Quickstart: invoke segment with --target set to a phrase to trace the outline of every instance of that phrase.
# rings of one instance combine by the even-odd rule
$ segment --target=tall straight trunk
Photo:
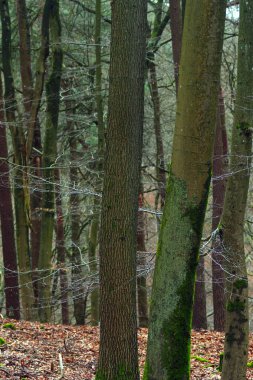
[[[159,240],[153,284],[151,303],[147,357],[144,380],[185,380],[190,378],[190,344],[192,311],[196,269],[211,176],[211,164],[214,136],[215,116],[216,110],[225,14],[225,1],[218,0],[208,1],[188,0],[186,5],[185,28],[182,45],[179,81],[179,88],[176,123],[172,153],[172,159]]]
[[[71,253],[72,251],[71,260],[72,269],[71,278],[71,285],[73,297],[74,309],[74,315],[77,325],[83,325],[85,322],[85,308],[86,304],[84,290],[84,279],[82,260],[82,251],[80,247],[80,233],[81,229],[80,222],[81,213],[80,199],[80,195],[76,189],[76,184],[78,184],[80,180],[78,172],[78,155],[77,136],[79,132],[75,130],[74,114],[75,104],[68,95],[71,95],[71,81],[64,79],[63,84],[65,97],[66,120],[68,132],[70,155],[70,166],[69,171],[70,193],[69,201],[70,209],[70,218],[71,240]]]
[[[38,153],[41,149],[40,127],[37,118],[38,111],[41,98],[44,81],[43,79],[38,90],[38,80],[40,71],[36,70],[36,93],[34,93],[31,63],[31,52],[30,29],[27,12],[26,0],[17,0],[16,3],[19,35],[20,71],[22,84],[23,102],[25,113],[23,123],[28,132],[26,142],[26,159],[28,163],[31,158],[33,169],[32,180],[29,181],[29,187],[33,189],[30,192],[30,216],[31,229],[30,233],[31,241],[31,256],[33,283],[36,306],[38,299],[38,281],[35,270],[38,264],[40,235],[40,212],[38,211],[41,206],[41,199],[40,182],[41,172],[40,174],[41,159]],[[47,56],[44,46],[48,46],[48,20],[46,28],[42,26],[42,33],[40,53],[38,59],[37,68],[40,67],[44,80],[45,68],[45,63]],[[27,151],[28,146],[36,148],[32,152],[32,157],[30,157],[31,151]],[[29,175],[27,166],[23,169],[26,173],[27,179],[27,185]],[[32,125],[33,134],[29,133]],[[34,113],[35,105],[38,105],[35,112]],[[31,143],[28,139],[31,138]]]
[[[102,86],[102,71],[101,48],[101,0],[96,0],[96,22],[95,33],[96,55],[95,95],[97,118],[97,132],[98,136],[97,157],[96,167],[97,171],[97,177],[95,185],[95,192],[100,194],[102,187],[102,172],[103,166],[104,144],[104,132],[103,109]],[[89,240],[89,266],[91,271],[91,275],[96,276],[98,271],[97,258],[97,253],[96,253],[98,242],[98,236],[100,216],[100,198],[95,195],[94,202],[94,211],[90,229]],[[96,283],[94,288],[91,292],[91,325],[98,325],[99,321],[99,289]]]
[[[9,166],[7,161],[8,157],[8,152],[6,132],[4,108],[2,82],[1,75],[0,77],[0,179],[1,177],[0,186],[0,211],[1,229],[2,245],[4,268],[4,286],[6,309],[6,315],[10,318],[20,319],[19,287],[18,278],[18,273],[16,252],[15,241],[14,222],[11,195],[11,191],[9,173]]]
[[[147,2],[143,0],[119,0],[111,3],[112,15],[111,56],[109,78],[109,108],[104,174],[104,184],[102,204],[100,243],[100,352],[96,379],[119,380],[139,380],[137,342],[136,291],[136,241],[141,155],[144,99],[145,46],[146,34],[146,13]]]
[[[15,178],[14,196],[16,223],[16,238],[18,259],[19,271],[19,281],[21,292],[21,298],[22,312],[25,319],[29,320],[34,319],[35,315],[34,304],[34,296],[33,291],[30,260],[29,241],[29,198],[27,182],[27,177],[22,168],[26,165],[25,138],[23,128],[19,125],[17,125],[16,114],[17,109],[15,97],[14,83],[12,74],[11,57],[11,23],[9,13],[8,1],[0,1],[2,29],[2,50],[3,68],[5,88],[5,92],[4,96],[5,102],[6,118],[9,124],[11,132],[14,151],[14,158],[16,167],[14,179]]]
[[[85,322],[85,309],[86,303],[85,301],[84,286],[82,256],[82,251],[80,247],[80,197],[78,193],[75,189],[75,185],[79,180],[77,165],[77,150],[76,137],[72,134],[70,141],[70,155],[71,159],[70,172],[70,186],[74,186],[70,190],[70,208],[71,230],[72,255],[71,259],[72,263],[72,288],[74,308],[74,315],[77,325],[83,325]]]
[[[57,156],[57,132],[59,109],[62,62],[61,35],[61,25],[59,15],[59,0],[48,0],[49,3],[48,12],[52,54],[52,71],[46,84],[47,109],[45,137],[43,151],[43,162],[42,164],[45,183],[42,201],[42,210],[40,251],[38,264],[39,274],[39,315],[41,322],[49,322],[51,315],[51,269],[52,247],[55,208],[54,199],[54,171],[53,167]]]
[[[225,194],[225,179],[224,177],[226,169],[227,151],[227,141],[225,125],[225,113],[224,100],[221,89],[220,91],[217,114],[216,131],[213,160],[213,199],[212,222],[212,231],[214,231],[218,228],[222,214]],[[225,319],[225,299],[224,286],[225,288],[224,267],[223,253],[220,237],[217,238],[212,246],[212,280],[213,300],[214,322],[214,330],[219,331],[224,331]]]
[[[56,187],[55,185],[56,195],[55,201],[56,203],[56,214],[57,218],[56,225],[56,238],[57,260],[57,265],[59,269],[60,283],[60,300],[61,304],[62,324],[69,324],[69,318],[68,295],[68,280],[65,259],[66,261],[65,235],[64,237],[64,220],[62,206],[61,186],[60,177],[60,172],[59,168],[56,168],[55,171]]]
[[[146,277],[145,273],[146,261],[145,254],[146,250],[145,243],[145,231],[144,214],[141,210],[138,213],[137,240],[137,249],[138,257],[137,255],[138,261],[137,259],[138,268],[140,272],[137,276],[137,292],[138,298],[137,296],[138,306],[138,313],[139,327],[148,327],[148,309],[147,290]],[[139,194],[139,209],[143,207],[143,200],[144,196],[143,191],[143,186],[141,183]]]
[[[253,36],[252,32],[253,14],[253,3],[246,0],[240,0],[240,13],[238,47],[237,80],[237,87],[232,135],[230,169],[232,175],[228,179],[226,190],[223,213],[221,223],[221,233],[223,240],[226,268],[226,291],[227,297],[226,312],[224,356],[222,374],[222,380],[245,380],[247,367],[249,323],[248,318],[248,285],[244,246],[244,222],[249,184],[252,151],[253,103],[252,99],[253,79],[252,63],[253,59]]]
[[[40,244],[41,216],[42,189],[41,182],[42,173],[41,168],[41,153],[42,149],[41,144],[41,136],[40,125],[38,117],[44,86],[47,59],[49,54],[49,21],[48,12],[49,14],[50,1],[45,1],[44,4],[41,20],[41,33],[40,50],[36,62],[36,66],[34,80],[33,95],[27,123],[27,130],[26,149],[27,159],[30,159],[33,169],[33,180],[31,184],[32,188],[30,195],[31,219],[31,251],[32,265],[34,284],[34,289],[36,304],[38,304],[38,275],[37,271],[39,258]],[[26,35],[29,36],[29,28],[26,22]],[[28,64],[25,72],[30,70]],[[24,21],[20,20],[21,25],[24,25]],[[23,88],[26,83],[23,79]],[[26,59],[23,56],[22,62]],[[25,46],[29,45],[28,41]]]

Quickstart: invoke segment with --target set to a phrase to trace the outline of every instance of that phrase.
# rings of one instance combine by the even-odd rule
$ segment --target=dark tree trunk
[[[136,291],[136,242],[138,207],[138,199],[142,145],[142,139],[144,96],[145,49],[146,31],[146,0],[118,0],[112,2],[112,21],[111,54],[109,80],[109,108],[104,173],[104,183],[101,218],[100,251],[100,350],[98,369],[96,379],[114,380],[118,379],[139,380],[137,342]]]
[[[0,77],[0,208],[1,230],[3,255],[4,269],[4,286],[6,306],[6,315],[10,318],[20,319],[19,289],[18,276],[17,261],[15,243],[14,221],[11,196],[10,181],[9,177],[8,152],[6,134],[6,128],[4,124],[5,116],[3,111],[4,107],[3,99],[2,82]]]
[[[43,151],[43,173],[44,183],[41,212],[42,210],[40,245],[40,251],[38,264],[39,274],[39,315],[41,322],[49,322],[51,315],[51,269],[52,249],[54,222],[55,207],[54,190],[54,167],[57,156],[57,135],[60,99],[60,90],[63,54],[61,46],[61,25],[59,13],[59,0],[47,0],[48,4],[48,13],[50,29],[52,56],[52,69],[46,85],[47,110],[46,115],[46,124]]]
[[[22,311],[24,318],[28,320],[34,319],[35,315],[34,304],[34,296],[33,291],[31,269],[29,245],[29,215],[30,211],[29,206],[28,178],[26,173],[23,169],[26,165],[25,137],[24,130],[16,122],[17,105],[16,104],[14,82],[12,73],[11,40],[11,19],[9,13],[9,5],[7,0],[0,0],[1,17],[2,27],[2,58],[4,78],[5,92],[4,96],[6,116],[9,126],[11,132],[14,152],[14,158],[16,166],[15,175],[14,200],[15,205],[16,227],[16,245],[18,258],[19,276],[19,281],[21,297]]]
[[[204,257],[200,257],[197,268],[196,276],[195,291],[195,295],[193,311],[192,327],[195,329],[207,329],[207,325],[206,304],[205,279],[204,273],[205,269]]]
[[[57,260],[57,267],[59,268],[60,286],[60,296],[62,319],[62,324],[69,324],[69,318],[68,295],[68,281],[66,265],[65,259],[66,259],[65,239],[64,230],[64,220],[62,206],[62,201],[60,181],[60,172],[58,168],[55,171],[56,186],[55,187],[56,195],[55,199],[56,205],[56,217],[57,215],[56,224],[56,238]]]
[[[178,93],[179,71],[180,57],[181,53],[182,37],[182,17],[181,13],[180,0],[170,0],[170,13],[171,19],[170,24],[171,26],[172,44],[173,55],[174,71],[176,87],[176,92]]]

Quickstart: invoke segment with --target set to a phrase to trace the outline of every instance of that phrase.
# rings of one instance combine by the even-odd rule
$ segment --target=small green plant
[[[247,363],[247,367],[249,368],[253,368],[253,361],[251,361]]]
[[[41,325],[40,328],[41,330],[45,330],[45,326],[43,325]]]
[[[222,367],[223,363],[224,353],[222,353],[224,352],[220,353],[219,358],[219,366],[217,368],[218,371],[221,372],[222,372]]]
[[[209,360],[202,357],[196,356],[192,356],[192,358],[198,361],[203,362],[211,362]]]
[[[6,342],[4,338],[0,337],[0,346],[7,344],[6,343]]]
[[[16,330],[16,326],[12,323],[6,323],[2,326],[5,330],[6,329]]]

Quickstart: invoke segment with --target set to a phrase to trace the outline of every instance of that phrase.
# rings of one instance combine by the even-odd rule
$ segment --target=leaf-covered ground
[[[52,325],[26,322],[18,322],[4,319],[0,319],[0,379],[5,379],[18,380],[23,379],[49,380],[53,379],[84,380],[89,380],[94,378],[95,370],[98,356],[99,334],[98,328],[86,326],[79,327],[73,326]],[[193,332],[192,337],[192,342],[191,379],[219,379],[220,377],[217,368],[219,364],[219,355],[223,349],[223,334],[207,331]],[[139,344],[139,351],[140,367],[142,372],[144,366],[147,334],[147,329],[140,329],[138,332]],[[253,361],[253,342],[251,338],[249,357],[249,361]],[[248,368],[248,379],[253,379],[253,368]],[[62,358],[64,373],[62,372],[60,364],[60,357]],[[15,330],[11,329],[12,325],[8,326],[8,322],[14,324]]]

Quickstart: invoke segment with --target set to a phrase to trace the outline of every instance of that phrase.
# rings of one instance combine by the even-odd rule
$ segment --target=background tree
[[[226,288],[227,296],[225,334],[224,357],[222,372],[222,380],[245,379],[246,377],[248,346],[248,331],[249,327],[248,320],[248,283],[244,249],[244,222],[249,184],[249,167],[251,162],[252,136],[252,114],[253,104],[252,100],[253,78],[252,68],[253,54],[253,37],[251,31],[251,27],[253,20],[253,4],[244,0],[240,0],[240,16],[238,50],[237,79],[237,87],[231,148],[230,171],[233,175],[229,177],[226,190],[223,213],[221,222],[220,233],[223,239],[226,273]]]
[[[43,160],[42,165],[45,183],[45,190],[43,194],[42,203],[41,237],[40,242],[40,251],[38,265],[40,285],[39,286],[39,315],[41,322],[46,322],[50,321],[51,311],[51,279],[50,274],[53,236],[55,204],[54,201],[54,166],[57,156],[57,131],[59,110],[62,63],[63,56],[61,46],[61,24],[59,14],[59,1],[49,0],[48,9],[49,25],[52,53],[52,70],[46,84],[47,106],[47,115],[43,151]]]

